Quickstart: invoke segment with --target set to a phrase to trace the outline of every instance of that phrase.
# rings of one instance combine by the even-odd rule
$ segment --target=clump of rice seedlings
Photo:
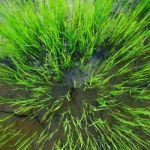
[[[21,150],[35,149],[42,150],[110,150],[135,150],[150,149],[150,109],[149,105],[150,97],[150,33],[149,29],[150,15],[150,9],[149,0],[136,1],[96,0],[66,0],[8,1],[6,0],[1,2],[0,10],[1,18],[0,32],[1,36],[0,63],[0,83],[2,87],[7,85],[11,87],[11,96],[0,94],[0,105],[7,107],[7,110],[0,110],[0,149],[7,148]],[[22,118],[26,122],[32,121],[37,122],[42,129],[33,131],[34,126],[26,131],[22,126],[16,129],[14,118]]]

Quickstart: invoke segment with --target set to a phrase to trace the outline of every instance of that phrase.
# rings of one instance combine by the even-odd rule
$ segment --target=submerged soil
[[[85,101],[90,104],[95,105],[94,99],[95,100],[96,98],[96,89],[89,90],[85,91],[83,91],[80,89],[72,89],[70,92],[71,100],[63,104],[63,105],[57,112],[56,111],[52,122],[51,129],[47,132],[53,131],[57,128],[59,128],[59,130],[52,139],[52,140],[46,143],[44,149],[45,150],[51,150],[55,141],[55,140],[59,139],[63,140],[65,139],[63,126],[59,126],[59,124],[60,114],[65,110],[69,108],[70,108],[73,115],[73,116],[77,117],[81,118],[80,117],[82,113],[82,102]],[[34,132],[43,133],[41,132],[45,130],[44,129],[40,120],[41,118],[36,119],[38,118],[30,119],[28,118],[28,114],[18,114],[20,115],[15,115],[6,121],[2,126],[6,127],[7,126],[13,123],[14,123],[13,128],[14,129],[18,131],[21,130],[23,134],[29,133],[30,137]],[[13,87],[1,83],[0,86],[0,96],[8,98],[22,97],[27,97],[29,93],[26,91],[15,91],[14,92]],[[61,96],[63,96],[68,92],[68,88],[66,87],[55,86],[52,91],[54,96],[57,98]],[[0,115],[1,117],[13,114],[13,108],[11,108],[6,105],[0,105]],[[16,148],[7,147],[7,145],[13,145],[18,141],[17,137],[14,141],[14,139],[8,143],[6,145],[2,150],[15,150]],[[34,144],[32,144],[30,150],[34,150],[35,148]]]

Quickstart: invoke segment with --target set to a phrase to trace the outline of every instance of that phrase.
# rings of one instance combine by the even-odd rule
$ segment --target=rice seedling
[[[138,1],[130,0],[95,0],[39,0],[35,1],[29,0],[18,0],[10,1],[1,1],[0,10],[1,15],[0,22],[0,87],[10,86],[10,93],[5,94],[0,91],[0,149],[9,149],[26,150],[30,149],[47,150],[83,150],[135,150],[150,149],[150,108],[149,104],[150,96],[150,33],[149,29],[150,15],[150,9],[149,0]],[[32,127],[25,129],[23,125],[32,121]],[[15,127],[19,119],[22,123],[21,127]],[[33,128],[37,124],[38,128]],[[6,109],[2,109],[5,105]]]

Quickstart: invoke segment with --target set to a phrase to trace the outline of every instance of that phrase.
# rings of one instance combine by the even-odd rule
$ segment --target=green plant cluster
[[[46,149],[63,150],[140,150],[150,148],[150,104],[150,32],[149,28],[150,24],[150,0],[142,0],[136,3],[133,0],[131,5],[125,0],[120,6],[118,1],[112,0],[44,0],[46,1],[39,0],[35,2],[30,0],[26,1],[6,1],[1,2],[0,9],[1,18],[0,19],[0,84],[11,86],[13,91],[22,91],[28,94],[8,98],[0,95],[0,105],[5,105],[13,109],[12,113],[0,117],[0,149],[7,146],[11,148],[15,146],[17,150],[28,150],[32,144],[37,150],[45,150],[48,143],[52,143],[52,146]],[[26,121],[31,120],[38,120],[43,129],[41,132],[36,131],[30,135],[30,130],[25,134],[22,129],[17,130],[14,126],[14,121],[9,121],[15,116],[20,116],[26,114]],[[73,94],[78,90],[83,92],[94,90],[96,99],[84,99],[78,102]],[[54,89],[57,85],[58,92],[61,89],[67,89],[67,93],[60,95],[54,94]],[[57,127],[53,128],[53,122],[57,118]],[[15,141],[15,144],[7,144],[11,141]],[[62,137],[57,136],[62,133]]]

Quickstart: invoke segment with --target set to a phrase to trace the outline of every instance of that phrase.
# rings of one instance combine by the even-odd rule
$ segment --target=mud
[[[50,133],[57,129],[58,129],[58,131],[53,137],[51,140],[46,142],[44,148],[46,150],[51,150],[55,142],[59,140],[64,141],[66,137],[65,138],[65,134],[63,126],[60,121],[60,117],[61,113],[65,111],[69,108],[70,109],[73,116],[76,117],[80,118],[82,113],[82,104],[85,102],[89,103],[92,105],[96,105],[95,101],[96,97],[97,89],[83,91],[80,89],[72,89],[70,92],[71,99],[70,101],[66,101],[58,111],[53,114],[53,119],[52,123],[50,127],[51,128],[46,131]],[[22,133],[31,133],[28,135],[33,135],[31,134],[37,131],[37,132],[42,133],[43,130],[47,128],[47,123],[43,122],[41,122],[41,119],[42,115],[46,112],[41,113],[41,118],[39,113],[37,117],[30,119],[28,118],[28,114],[23,114],[13,115],[13,108],[11,108],[6,105],[0,105],[0,116],[3,117],[8,115],[12,115],[14,116],[9,119],[3,124],[1,124],[5,127],[13,123],[14,123],[13,128],[16,130],[22,130]],[[26,91],[14,91],[12,86],[1,84],[0,89],[0,96],[8,98],[11,98],[23,96],[28,96],[29,93]],[[56,86],[52,89],[53,95],[56,99],[62,96],[66,95],[69,90],[67,87],[57,86]],[[4,148],[6,150],[14,150],[17,148],[10,148],[12,147],[7,148],[7,144]],[[35,145],[34,142],[30,149],[33,150],[37,147]],[[16,144],[15,143],[18,139],[10,141],[10,143]]]

